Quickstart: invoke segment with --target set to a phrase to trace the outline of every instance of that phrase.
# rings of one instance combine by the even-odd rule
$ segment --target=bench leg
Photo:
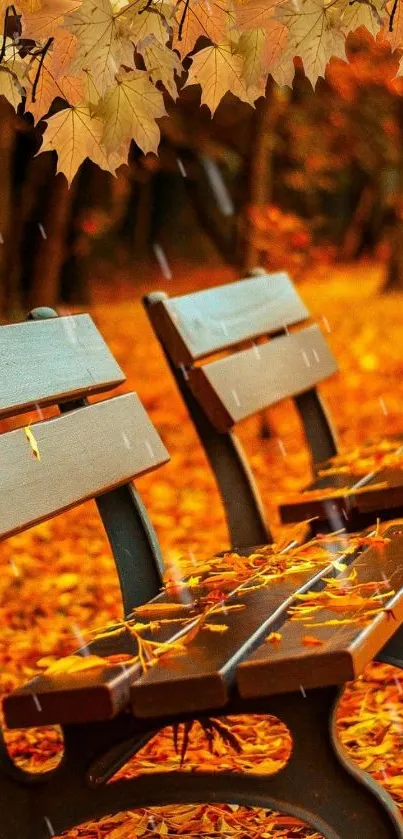
[[[127,739],[138,737],[139,744],[152,735],[151,724],[148,732],[133,731],[133,724],[131,720],[92,725],[66,727],[66,760],[47,782],[28,787],[0,773],[0,839],[45,839],[84,822],[137,807],[192,803],[231,803],[272,809],[298,817],[329,839],[403,839],[403,824],[396,806],[388,795],[370,776],[351,765],[338,744],[335,736],[334,707],[338,694],[335,688],[308,691],[305,698],[300,694],[287,695],[256,703],[238,703],[232,708],[225,708],[226,714],[248,712],[274,714],[288,725],[293,737],[293,750],[288,764],[274,776],[210,773],[156,773],[100,786],[89,786],[88,771],[94,760],[117,742],[126,727]]]
[[[395,633],[376,656],[376,661],[386,663],[402,669],[403,667],[403,624]]]

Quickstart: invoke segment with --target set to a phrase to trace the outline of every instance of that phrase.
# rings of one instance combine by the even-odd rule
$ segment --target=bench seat
[[[135,612],[131,622],[91,642],[79,654],[136,656],[137,642],[130,632],[130,626],[147,623],[140,637],[161,644],[167,641],[181,643],[180,649],[160,657],[144,672],[140,663],[120,664],[82,672],[50,676],[40,675],[4,700],[6,723],[11,727],[92,721],[110,718],[129,708],[136,717],[147,718],[224,708],[234,689],[243,697],[269,696],[301,689],[341,684],[356,677],[403,623],[403,522],[385,527],[384,537],[343,537],[343,541],[317,539],[300,547],[291,546],[275,556],[289,571],[269,579],[269,569],[273,564],[273,550],[271,546],[260,549],[244,561],[250,564],[251,574],[239,585],[235,579],[220,602],[211,598],[214,575],[207,576],[185,590],[195,603],[193,610],[181,600],[181,587],[175,596],[165,591],[148,604],[144,618],[144,607]],[[341,591],[354,595],[351,605],[337,604],[337,610],[322,607],[301,621],[294,607],[307,602],[303,596]],[[174,602],[183,612],[184,621],[171,619],[164,623],[164,604],[172,604],[165,614],[171,614]],[[197,626],[208,598],[213,605],[197,631],[191,631]],[[222,568],[231,562],[231,554],[222,558]],[[272,631],[282,637],[266,641]],[[266,580],[261,579],[262,569],[266,569]]]
[[[280,517],[284,525],[298,522],[302,519],[319,519],[318,524],[314,523],[314,528],[323,530],[323,521],[333,523],[338,520],[351,531],[368,524],[380,515],[384,521],[399,517],[403,512],[403,468],[387,467],[360,476],[349,474],[332,474],[320,477],[295,496],[282,495],[279,505]]]

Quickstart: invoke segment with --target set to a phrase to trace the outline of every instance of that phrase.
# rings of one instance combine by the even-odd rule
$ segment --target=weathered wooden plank
[[[264,597],[268,605],[263,614],[261,603],[256,616],[250,596],[245,594],[252,608],[220,616],[213,613],[210,619],[211,623],[230,622],[225,638],[206,630],[201,632],[189,648],[189,657],[180,655],[155,666],[157,683],[148,684],[151,671],[135,685],[133,700],[134,707],[142,717],[163,714],[170,707],[181,710],[188,707],[206,708],[224,701],[224,678],[219,674],[211,678],[210,662],[213,670],[218,661],[228,662],[241,637],[245,638],[270,617],[269,606],[280,610],[299,586],[306,584],[312,576],[312,570],[276,584],[270,592],[265,590]],[[114,668],[99,669],[77,674],[40,675],[4,699],[4,707],[7,724],[11,727],[20,727],[58,723],[72,723],[112,717],[129,705],[129,688],[143,673],[138,664],[120,666],[120,672]],[[140,609],[134,613],[136,622],[146,622],[163,617],[165,604],[176,604],[175,614],[169,613],[170,617],[191,619],[186,625],[179,621],[160,625],[156,630],[147,627],[140,632],[143,639],[159,642],[177,639],[198,619],[201,609],[192,606],[208,595],[210,590],[202,581],[196,588],[181,591],[179,595],[164,591],[151,602],[146,617]],[[118,632],[95,639],[78,653],[103,657],[110,655],[137,656],[137,643],[129,629],[122,627]],[[192,660],[195,651],[199,661],[199,648],[204,649],[205,662],[204,669],[176,680],[178,666],[183,676],[184,666]],[[234,670],[233,666],[225,672],[225,679],[229,679]],[[172,678],[173,687],[167,686],[167,674]],[[238,606],[245,599],[234,598],[233,602]],[[230,642],[231,654],[228,655],[227,643]],[[240,629],[243,620],[245,629]],[[231,588],[238,586],[235,581]]]
[[[130,701],[129,687],[131,682],[138,673],[138,667],[118,665],[112,667],[107,666],[73,674],[65,673],[51,676],[39,675],[3,699],[3,707],[7,725],[12,728],[44,725],[58,723],[75,723],[111,719],[128,706]],[[77,651],[81,655],[92,655],[103,656],[120,654],[134,656],[137,652],[136,644],[127,631],[123,631],[117,639],[113,636],[90,642],[85,649]]]
[[[125,376],[113,357],[89,315],[84,314],[8,325],[0,327],[0,353],[2,364],[2,374],[0,386],[0,416],[11,415],[34,407],[100,392],[113,388],[125,381]]]
[[[240,280],[230,284],[173,298],[156,295],[149,299],[148,306],[154,326],[163,344],[176,364],[189,364],[195,360],[261,335],[269,334],[304,320],[310,316],[287,273],[276,273]]]
[[[279,507],[280,516],[284,524],[294,523],[309,518],[318,518],[325,522],[334,515],[343,516],[343,521],[357,522],[357,517],[372,516],[375,522],[378,512],[390,511],[390,518],[399,516],[403,508],[403,470],[396,467],[388,467],[361,477],[347,474],[333,475],[321,477],[302,490],[298,499],[288,502],[281,503]],[[336,494],[332,497],[331,493],[324,499],[309,497],[309,491],[332,490],[338,493],[345,487],[347,491],[344,495]],[[355,494],[354,489],[360,489]]]
[[[135,393],[129,393],[75,410],[60,417],[32,425],[31,429],[39,448],[40,460],[35,459],[22,428],[0,435],[1,484],[0,489],[0,535],[8,536],[41,521],[78,503],[121,485],[167,461],[170,457]]]
[[[237,422],[281,400],[308,390],[324,379],[337,371],[337,364],[321,332],[316,325],[292,334],[277,337],[267,343],[191,369],[188,374],[189,385],[194,394],[217,429],[223,432],[227,431]]]
[[[155,665],[131,686],[132,707],[135,715],[143,718],[184,711],[193,712],[213,708],[224,707],[228,699],[237,664],[250,653],[278,623],[283,620],[296,592],[304,591],[320,581],[321,577],[333,574],[335,570],[331,564],[323,565],[315,572],[310,569],[277,579],[262,588],[240,592],[226,598],[225,606],[244,604],[245,609],[210,615],[209,622],[227,627],[225,632],[211,632],[207,629],[201,630],[188,646],[188,652]]]
[[[389,543],[373,546],[360,555],[349,569],[338,577],[345,580],[348,589],[348,576],[353,568],[356,573],[354,585],[375,584],[375,592],[395,591],[384,603],[385,608],[373,617],[368,625],[364,626],[351,622],[323,627],[319,624],[336,619],[341,621],[359,617],[362,607],[344,611],[322,610],[303,622],[288,620],[281,628],[281,642],[277,645],[265,643],[253,652],[251,656],[240,664],[237,670],[237,685],[242,697],[268,696],[280,693],[344,683],[360,674],[365,666],[394,634],[403,621],[403,523],[387,528],[385,535],[394,537]],[[305,646],[302,639],[307,635],[312,636],[322,643],[314,646]],[[365,589],[360,590],[368,598],[372,592],[365,593]]]

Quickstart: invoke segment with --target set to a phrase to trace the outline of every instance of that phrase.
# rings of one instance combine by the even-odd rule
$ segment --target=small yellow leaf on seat
[[[33,433],[30,427],[26,426],[24,429],[25,436],[28,441],[34,456],[37,460],[40,460],[40,454],[37,442]]]
[[[107,666],[107,662],[102,658],[95,655],[81,656],[72,654],[56,661],[47,668],[43,675],[47,676],[51,676],[63,674],[68,674],[95,669]]]
[[[212,632],[221,633],[227,631],[228,627],[227,625],[223,624],[213,624],[207,623],[209,624],[205,624],[203,628],[208,630]]]
[[[266,637],[265,641],[268,642],[275,644],[280,642],[282,637],[281,633],[277,632],[272,632]]]

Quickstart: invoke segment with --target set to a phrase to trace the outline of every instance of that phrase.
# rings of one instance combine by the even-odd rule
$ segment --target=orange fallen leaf
[[[175,616],[180,616],[184,611],[187,612],[192,609],[192,605],[184,603],[171,603],[167,602],[155,603],[151,602],[140,606],[135,609],[134,613],[136,617],[145,618],[152,620],[157,620],[166,616],[174,617]]]
[[[276,644],[280,642],[282,638],[282,636],[280,632],[272,632],[266,637],[265,641],[274,644]]]
[[[302,639],[302,644],[305,646],[320,646],[325,642],[311,635],[305,635]]]

